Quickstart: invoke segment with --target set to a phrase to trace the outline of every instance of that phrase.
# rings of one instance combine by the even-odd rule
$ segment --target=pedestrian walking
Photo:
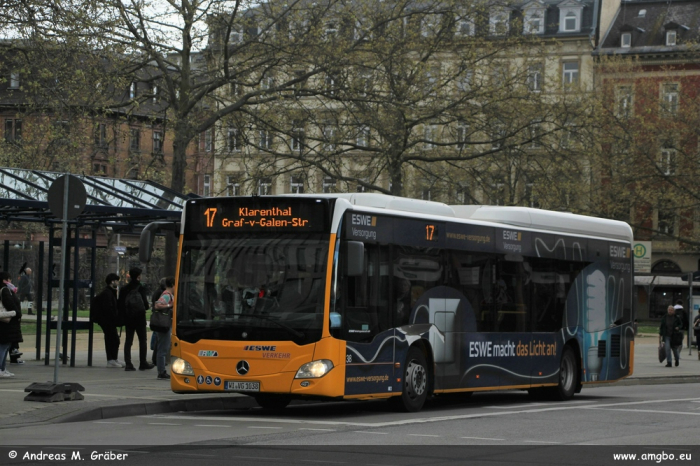
[[[149,309],[148,295],[145,287],[140,282],[142,270],[136,267],[129,270],[130,281],[120,292],[118,300],[118,304],[119,312],[123,317],[126,330],[126,334],[124,350],[125,371],[135,371],[136,369],[132,363],[131,354],[131,348],[135,334],[137,335],[139,343],[139,370],[148,370],[156,367],[147,360],[147,349],[146,310]]]
[[[119,282],[119,276],[114,273],[109,273],[105,279],[106,286],[104,290],[93,298],[90,309],[90,314],[92,321],[98,324],[101,328],[103,332],[107,359],[107,367],[114,368],[120,368],[125,367],[125,363],[118,359],[120,340],[118,329],[120,327],[117,295]]]
[[[672,356],[675,360],[675,366],[679,366],[679,349],[682,344],[682,339],[683,335],[681,331],[682,327],[682,323],[679,318],[675,313],[675,309],[673,305],[669,305],[667,309],[666,315],[662,318],[659,331],[659,344],[664,344],[666,353],[666,358],[667,362],[666,367],[672,367]],[[680,343],[678,340],[678,335],[680,335]]]
[[[0,289],[0,299],[4,308],[8,311],[15,311],[15,316],[12,317],[8,323],[0,322],[0,377],[14,377],[14,374],[6,369],[7,357],[13,344],[17,344],[23,341],[20,324],[21,320],[21,305],[17,293],[17,288],[10,282],[12,281],[10,272],[0,272],[0,279],[3,285]]]

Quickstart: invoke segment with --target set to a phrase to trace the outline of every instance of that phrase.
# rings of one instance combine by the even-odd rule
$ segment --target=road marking
[[[408,436],[425,437],[441,437],[438,435],[420,434],[408,434]]]
[[[382,432],[364,431],[354,431],[352,432],[359,433],[367,434],[380,435],[388,435],[388,433],[386,432]]]
[[[481,440],[498,441],[503,441],[506,439],[502,438],[492,438],[474,437],[462,437],[460,438],[467,439]]]
[[[683,412],[660,410],[637,409],[633,409],[599,408],[608,411],[617,411],[637,413],[646,413],[669,414],[675,414],[696,416],[700,416],[700,412]],[[588,408],[591,409],[599,409],[597,408]]]
[[[257,429],[283,429],[283,427],[264,426],[250,426],[246,428]]]
[[[232,426],[226,425],[215,425],[199,424],[195,424],[195,427],[220,427],[229,428]]]
[[[297,430],[315,431],[334,432],[337,430],[333,429],[315,428],[300,428]]]
[[[547,444],[560,444],[561,442],[540,441],[536,440],[523,440],[523,442],[528,443]]]
[[[215,417],[198,416],[196,420],[232,421],[239,422],[244,421],[255,422],[299,424],[326,425],[377,428],[402,426],[440,422],[493,417],[528,414],[585,409],[602,409],[645,404],[698,401],[699,397],[679,399],[666,399],[631,402],[600,404],[585,401],[575,404],[538,407],[531,409],[514,409],[499,411],[470,414],[406,419],[395,421],[368,423],[361,423],[338,421],[299,420],[295,419],[265,418],[245,416]],[[150,418],[165,419],[185,419],[192,420],[193,416],[171,415],[151,415]]]

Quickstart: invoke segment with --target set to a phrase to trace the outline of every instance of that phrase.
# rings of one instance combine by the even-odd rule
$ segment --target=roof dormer
[[[582,14],[584,6],[582,3],[577,0],[566,0],[556,5],[559,9],[559,33],[572,33],[581,31]]]
[[[504,6],[492,6],[489,12],[489,31],[491,35],[503,36],[508,34],[510,25],[511,9]]]
[[[527,3],[522,7],[523,17],[523,34],[544,34],[545,28],[546,6],[542,0],[535,0]]]
[[[664,43],[665,46],[673,46],[677,45],[679,37],[682,32],[690,29],[688,26],[682,25],[672,21],[665,24],[664,27],[665,34]]]

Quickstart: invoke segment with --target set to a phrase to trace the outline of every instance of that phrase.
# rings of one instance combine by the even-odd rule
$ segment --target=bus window
[[[398,247],[394,249],[393,270],[393,275],[395,282],[405,280],[410,283],[410,299],[406,296],[405,301],[410,304],[411,314],[409,323],[428,323],[430,319],[428,311],[423,310],[416,312],[416,303],[425,292],[443,283],[443,274],[442,257],[440,250],[412,247]]]
[[[530,263],[521,256],[513,257],[507,256],[498,261],[498,274],[496,282],[496,331],[503,332],[528,332],[531,328],[529,314],[530,307],[531,269]]]
[[[451,268],[449,282],[450,286],[460,291],[468,300],[474,312],[478,332],[489,332],[494,331],[495,324],[493,299],[494,279],[493,273],[495,266],[493,255],[485,254],[477,254],[461,251],[447,251]]]

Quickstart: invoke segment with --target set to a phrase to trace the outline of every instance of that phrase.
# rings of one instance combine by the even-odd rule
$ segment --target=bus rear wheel
[[[409,350],[404,368],[404,378],[403,391],[400,397],[394,398],[398,403],[398,407],[407,412],[417,412],[422,408],[427,398],[429,387],[429,373],[426,358],[422,351],[416,347],[409,348]]]
[[[560,363],[559,380],[557,387],[550,388],[548,394],[550,399],[557,401],[565,401],[573,398],[578,382],[578,366],[575,354],[571,348],[567,346],[564,349]]]
[[[291,397],[286,395],[266,394],[260,394],[254,396],[255,400],[261,408],[268,410],[281,410],[285,408],[291,401]]]

